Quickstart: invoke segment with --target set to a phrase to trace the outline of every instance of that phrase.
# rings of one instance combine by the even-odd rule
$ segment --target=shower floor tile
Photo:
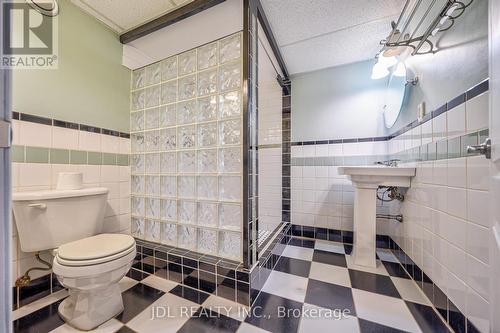
[[[299,332],[359,332],[364,333],[387,332],[452,332],[439,316],[429,301],[390,252],[378,249],[378,265],[376,269],[368,269],[353,265],[349,254],[353,246],[340,243],[292,238],[263,289],[256,299],[253,307],[249,308],[214,295],[210,295],[169,280],[146,274],[129,274],[119,283],[124,299],[124,312],[99,327],[95,332],[105,333],[208,332],[235,332],[239,333],[280,332],[292,333]],[[61,333],[76,331],[64,323],[57,313],[58,304],[67,296],[66,292],[51,295],[15,311],[13,324],[14,332]]]

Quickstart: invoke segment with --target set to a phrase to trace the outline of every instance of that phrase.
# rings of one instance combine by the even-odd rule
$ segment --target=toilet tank
[[[54,249],[65,243],[95,235],[101,232],[105,211],[108,188],[87,188],[85,189],[37,191],[33,192],[21,192],[13,194],[13,212],[22,251],[27,252],[33,252]]]

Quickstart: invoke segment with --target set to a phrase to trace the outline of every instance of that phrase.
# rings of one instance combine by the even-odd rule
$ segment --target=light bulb
[[[385,64],[379,62],[375,64],[372,70],[371,79],[375,80],[383,78],[390,74]]]
[[[383,64],[387,68],[391,67],[397,63],[397,60],[395,56],[386,57],[382,55],[380,56],[379,57],[379,61],[377,62]]]
[[[406,67],[404,63],[403,62],[399,62],[394,72],[393,71],[393,75],[400,77],[405,77],[406,75]]]

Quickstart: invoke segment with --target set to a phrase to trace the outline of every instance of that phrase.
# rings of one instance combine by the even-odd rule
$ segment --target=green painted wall
[[[27,113],[127,132],[129,131],[129,101],[130,73],[128,69],[121,65],[122,57],[122,46],[119,41],[118,35],[104,25],[75,6],[68,0],[59,1],[60,6],[59,25],[59,66],[57,70],[15,70],[13,74],[13,111]]]

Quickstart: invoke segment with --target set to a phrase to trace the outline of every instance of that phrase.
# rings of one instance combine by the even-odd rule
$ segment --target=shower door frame
[[[258,24],[260,24],[265,35],[271,47],[272,51],[285,78],[280,78],[279,82],[287,81],[289,74],[275,38],[262,6],[259,0],[243,0],[243,42],[242,46],[243,58],[243,129],[242,134],[243,140],[243,185],[242,183],[243,194],[242,198],[243,236],[242,244],[243,250],[243,264],[245,268],[249,269],[259,260],[258,249],[258,174],[258,96],[257,91],[252,90],[251,74],[252,70],[256,70],[255,79],[258,80],[258,64],[253,69],[253,63],[250,54],[252,50],[252,38],[251,31],[253,27],[250,19],[255,18],[255,23],[257,23],[255,30],[257,42],[254,47],[257,47],[258,41]],[[252,94],[256,95],[254,99],[255,107],[255,127],[251,129],[254,131],[255,139],[252,144],[252,134],[249,127],[251,114],[252,102]],[[268,241],[270,241],[286,221],[282,218],[281,222]],[[255,58],[258,54],[258,47],[254,54]],[[288,89],[282,84],[284,91]],[[280,211],[283,212],[283,203]]]

